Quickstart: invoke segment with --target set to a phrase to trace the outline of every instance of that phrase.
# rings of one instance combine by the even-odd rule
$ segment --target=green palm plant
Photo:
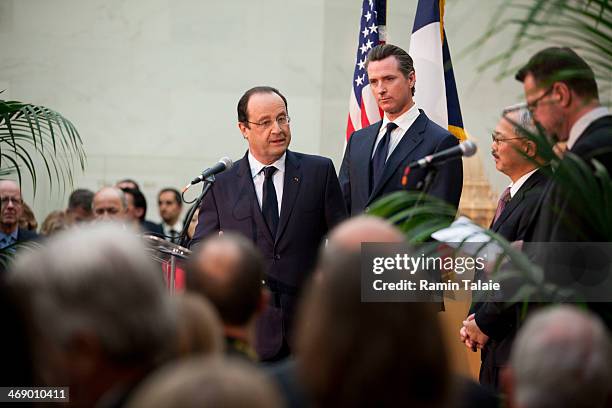
[[[24,172],[31,178],[35,194],[40,172],[37,168],[37,162],[42,162],[43,170],[52,188],[56,182],[62,190],[74,183],[74,174],[73,169],[77,164],[83,171],[85,164],[85,154],[81,137],[73,124],[59,113],[45,107],[21,102],[0,100],[0,177],[16,174],[21,185]]]
[[[477,50],[485,43],[500,36],[508,37],[508,31],[512,32],[510,41],[504,40],[509,45],[500,52],[480,65],[479,69],[484,70],[496,67],[500,69],[498,78],[503,78],[513,74],[518,66],[512,62],[517,52],[539,42],[571,47],[584,57],[593,69],[598,80],[602,94],[612,90],[612,2],[608,0],[504,0],[491,19],[491,22],[481,37],[465,49],[468,53]],[[514,17],[518,13],[522,17]]]

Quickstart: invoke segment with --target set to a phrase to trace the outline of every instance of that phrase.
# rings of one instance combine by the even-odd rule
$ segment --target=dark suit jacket
[[[161,224],[158,224],[148,220],[142,220],[140,223],[142,229],[145,233],[149,233],[154,234],[159,236],[163,236],[164,232]]]
[[[314,266],[321,241],[330,229],[347,216],[333,163],[326,158],[287,151],[283,192],[278,230],[274,240],[263,217],[256,195],[247,154],[228,171],[221,173],[200,207],[199,220],[194,237],[194,243],[221,230],[238,232],[253,241],[262,253],[266,263],[268,284],[273,293],[274,304],[265,311],[257,324],[256,350],[262,359],[269,359],[277,354],[290,330],[297,296],[300,288]]]
[[[495,389],[499,388],[499,368],[505,365],[508,360],[512,344],[518,327],[520,310],[515,306],[511,306],[498,303],[477,303],[472,304],[469,314],[475,313],[475,319],[478,326],[490,339],[481,352],[482,363],[480,373],[480,380],[482,384],[488,385]],[[538,169],[525,182],[507,204],[500,216],[489,228],[494,232],[502,236],[510,242],[523,240],[533,211],[537,204],[548,179],[546,173],[547,169]]]
[[[547,281],[555,282],[554,264],[568,265],[571,263],[571,259],[565,259],[563,255],[572,256],[568,253],[564,254],[546,247],[546,242],[604,242],[610,240],[597,227],[590,222],[591,215],[588,211],[573,204],[570,200],[571,194],[563,184],[553,178],[548,183],[531,222],[524,241],[534,243],[526,247],[525,251],[531,260],[543,267]],[[595,121],[584,131],[570,151],[590,163],[590,159],[595,158],[612,174],[612,115],[608,115]],[[600,316],[608,328],[612,329],[612,304],[608,303],[597,302],[588,304],[589,309]],[[612,211],[608,205],[607,211]]]
[[[17,242],[25,242],[35,240],[39,238],[38,234],[34,231],[32,231],[24,229],[19,228],[18,231],[17,238]]]
[[[347,145],[339,176],[340,183],[349,214],[354,215],[362,212],[375,200],[394,191],[405,189],[400,182],[405,168],[410,163],[433,153],[458,145],[458,139],[429,119],[422,110],[420,115],[403,136],[401,140],[388,159],[380,182],[374,186],[371,193],[369,184],[371,168],[370,164],[375,142],[382,124],[382,121],[353,133]],[[463,179],[462,160],[455,160],[440,165],[438,173],[429,191],[430,194],[457,206],[461,195]],[[419,190],[429,170],[425,169],[418,169],[412,171],[409,175],[406,190]]]
[[[545,194],[540,201],[536,212],[533,218],[525,241],[538,242],[562,242],[607,241],[609,237],[604,237],[587,221],[589,216],[578,208],[572,208],[568,199],[568,195],[558,181],[551,179],[547,186]],[[583,133],[570,151],[588,162],[593,158],[601,162],[612,175],[612,114],[599,119],[592,123]],[[572,226],[567,222],[571,220]]]

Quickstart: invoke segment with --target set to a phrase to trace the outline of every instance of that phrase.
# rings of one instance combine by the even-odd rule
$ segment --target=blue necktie
[[[262,213],[273,237],[275,237],[279,220],[277,195],[273,181],[273,174],[276,172],[277,168],[273,166],[268,166],[263,168],[264,176],[265,177],[263,186],[262,209]]]
[[[383,137],[378,144],[377,148],[372,158],[371,165],[370,191],[372,191],[381,178],[384,171],[386,161],[389,150],[390,135],[393,130],[399,126],[393,122],[389,122],[385,133]]]

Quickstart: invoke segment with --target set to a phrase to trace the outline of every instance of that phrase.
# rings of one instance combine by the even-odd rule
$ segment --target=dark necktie
[[[275,237],[279,220],[277,196],[273,180],[273,175],[277,169],[273,166],[269,166],[263,168],[265,178],[263,186],[262,209],[263,215],[273,237]]]
[[[492,225],[496,222],[503,212],[505,208],[507,203],[509,202],[511,198],[510,191],[510,187],[507,187],[503,192],[499,199],[498,204],[496,211],[495,216],[493,220]]]
[[[392,122],[389,122],[385,133],[383,137],[379,142],[371,162],[372,166],[371,168],[370,191],[374,188],[379,181],[382,176],[384,170],[387,157],[389,150],[389,145],[391,132],[395,129],[398,125]]]

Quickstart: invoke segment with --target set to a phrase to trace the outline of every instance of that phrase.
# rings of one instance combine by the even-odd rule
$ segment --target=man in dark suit
[[[347,145],[339,177],[349,214],[354,215],[362,212],[375,200],[387,194],[401,189],[420,190],[427,188],[428,193],[457,206],[461,195],[463,179],[462,160],[455,160],[436,167],[436,174],[432,174],[432,169],[412,170],[404,187],[402,180],[405,168],[411,162],[458,144],[457,138],[430,120],[423,111],[418,109],[413,101],[416,79],[412,58],[402,49],[390,44],[383,44],[373,48],[368,55],[366,65],[370,86],[379,106],[384,112],[383,120],[352,134]],[[433,178],[428,187],[425,181],[428,174]]]
[[[523,240],[533,211],[536,206],[548,178],[546,173],[547,169],[538,168],[537,148],[536,143],[528,139],[524,131],[534,132],[535,128],[528,110],[525,106],[516,106],[505,110],[492,135],[493,140],[491,153],[495,161],[496,169],[511,178],[511,184],[505,189],[500,198],[495,216],[489,229],[511,242]],[[499,375],[502,368],[506,365],[519,322],[517,314],[519,310],[515,307],[498,303],[477,302],[472,305],[469,316],[461,330],[462,339],[470,346],[476,345],[482,348],[481,356],[480,383],[496,390],[500,388]]]
[[[567,143],[567,151],[579,157],[592,167],[591,160],[596,158],[612,175],[612,115],[599,101],[597,84],[592,69],[582,58],[569,48],[550,47],[535,54],[516,76],[523,84],[527,102],[536,122],[540,124],[547,134],[559,141]],[[534,242],[526,250],[531,259],[543,267],[547,280],[555,282],[554,277],[559,275],[557,266],[565,267],[572,264],[570,251],[551,250],[550,242],[608,242],[612,240],[605,224],[587,205],[591,205],[596,194],[581,196],[579,186],[571,186],[558,170],[546,187],[525,237],[525,242]],[[612,308],[610,303],[588,303],[589,308],[600,316],[608,326],[612,329]],[[598,204],[598,211],[606,211],[608,220],[612,207],[606,202]],[[571,273],[578,277],[583,271],[576,270]]]
[[[276,89],[269,87],[256,87],[247,91],[238,102],[238,126],[249,147],[248,152],[229,170],[219,175],[209,193],[204,199],[200,208],[199,219],[193,242],[220,231],[235,231],[249,238],[263,254],[266,265],[266,284],[272,293],[270,304],[257,321],[255,348],[261,359],[270,361],[286,357],[290,351],[287,339],[291,329],[296,300],[303,282],[313,268],[319,246],[327,231],[347,215],[333,164],[327,158],[288,151],[291,135],[286,98]]]
[[[9,180],[0,180],[0,198],[1,204],[0,227],[0,250],[9,247],[17,243],[28,241],[37,238],[37,234],[33,231],[29,231],[25,229],[19,228],[19,220],[23,212],[23,201],[21,195],[21,190],[16,182]],[[14,252],[14,248],[8,249]]]

